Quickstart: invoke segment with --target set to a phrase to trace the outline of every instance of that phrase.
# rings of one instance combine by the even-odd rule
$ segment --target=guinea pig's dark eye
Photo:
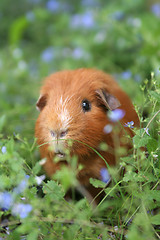
[[[82,108],[84,112],[87,112],[91,110],[91,103],[86,99],[85,98],[82,102]]]

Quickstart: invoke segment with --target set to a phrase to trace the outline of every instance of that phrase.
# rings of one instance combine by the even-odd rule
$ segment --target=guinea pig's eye
[[[87,112],[91,110],[91,103],[86,99],[85,98],[82,102],[82,108],[84,112]]]

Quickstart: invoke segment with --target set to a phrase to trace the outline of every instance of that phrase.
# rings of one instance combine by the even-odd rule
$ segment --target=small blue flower
[[[75,59],[79,59],[83,57],[84,51],[83,53],[83,49],[79,48],[75,48],[72,53],[72,55]]]
[[[29,179],[30,177],[30,176],[26,174],[25,177],[25,179]]]
[[[85,29],[93,28],[95,24],[92,12],[86,11],[88,12],[86,12],[83,14],[77,14],[73,15],[73,17],[71,19],[71,27],[75,28],[80,27],[87,28]]]
[[[111,124],[107,124],[104,128],[104,133],[109,134],[111,131],[112,133],[112,128],[113,128]]]
[[[53,47],[49,47],[47,48],[42,52],[41,57],[41,58],[43,61],[48,63],[52,61],[54,57],[54,51]]]
[[[144,129],[146,133],[146,134],[150,136],[149,132],[149,128],[144,128]]]
[[[12,214],[17,216],[18,214],[20,217],[21,218],[26,218],[28,215],[32,210],[32,206],[29,204],[17,203],[19,204],[15,204],[12,209]]]
[[[4,193],[0,193],[0,207],[4,210],[8,210],[12,207],[13,201],[12,195],[8,192],[2,192]]]
[[[5,146],[4,145],[1,149],[1,150],[4,155],[7,151],[7,150]]]
[[[154,211],[152,210],[148,210],[147,213],[148,214],[153,216],[154,215]]]
[[[125,111],[121,109],[116,109],[112,111],[111,110],[108,114],[108,118],[109,116],[110,121],[115,122],[119,121],[120,120],[124,117],[125,113]]]
[[[134,126],[134,122],[132,121],[130,122],[128,122],[124,124],[124,127],[134,128],[133,124]]]
[[[124,71],[126,72],[121,73],[121,77],[126,80],[130,79],[132,75],[133,74],[129,71]]]
[[[42,176],[36,176],[35,179],[36,179],[37,185],[39,185],[43,182],[46,177],[45,175],[40,175]]]
[[[21,181],[19,185],[13,189],[13,192],[17,194],[19,194],[23,193],[26,188],[28,184],[28,180],[30,176],[29,175],[25,175],[25,178]]]
[[[49,0],[46,5],[47,9],[52,12],[55,12],[59,10],[60,8],[60,2],[59,2],[55,0]]]
[[[101,179],[104,183],[108,183],[110,180],[110,176],[107,169],[106,168],[102,168],[100,171]]]
[[[16,194],[20,194],[23,193],[27,186],[27,180],[25,179],[23,180],[22,180],[18,186],[13,189],[15,190],[13,190]]]
[[[152,5],[151,8],[152,13],[157,17],[160,18],[160,3],[156,3]]]
[[[82,58],[84,56],[84,52],[83,49],[78,47],[79,48],[75,48],[72,53],[73,58],[78,59]]]
[[[72,57],[77,60],[82,58],[85,59],[89,59],[90,57],[90,56],[86,51],[85,52],[83,48],[79,47],[75,48],[72,52]]]
[[[102,238],[103,237],[99,236],[96,238],[102,240]]]

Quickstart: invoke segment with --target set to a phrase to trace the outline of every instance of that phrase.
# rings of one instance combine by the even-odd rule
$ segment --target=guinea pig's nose
[[[66,130],[62,129],[64,130],[57,130],[55,131],[51,130],[50,132],[52,137],[56,139],[63,138],[67,135],[68,131],[69,130],[64,129]]]

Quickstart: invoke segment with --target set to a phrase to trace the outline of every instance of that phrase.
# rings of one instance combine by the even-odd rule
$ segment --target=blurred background
[[[123,88],[132,98],[134,103],[140,106],[143,100],[140,87],[146,80],[151,78],[151,72],[154,72],[156,77],[160,79],[160,2],[149,0],[136,0],[132,1],[122,0],[115,1],[111,0],[28,0],[1,0],[0,3],[0,125],[4,130],[5,136],[19,133],[30,138],[34,138],[34,130],[35,120],[38,114],[35,107],[36,100],[37,101],[42,80],[49,74],[53,72],[65,69],[72,69],[86,67],[92,67],[101,69],[113,75]]]

